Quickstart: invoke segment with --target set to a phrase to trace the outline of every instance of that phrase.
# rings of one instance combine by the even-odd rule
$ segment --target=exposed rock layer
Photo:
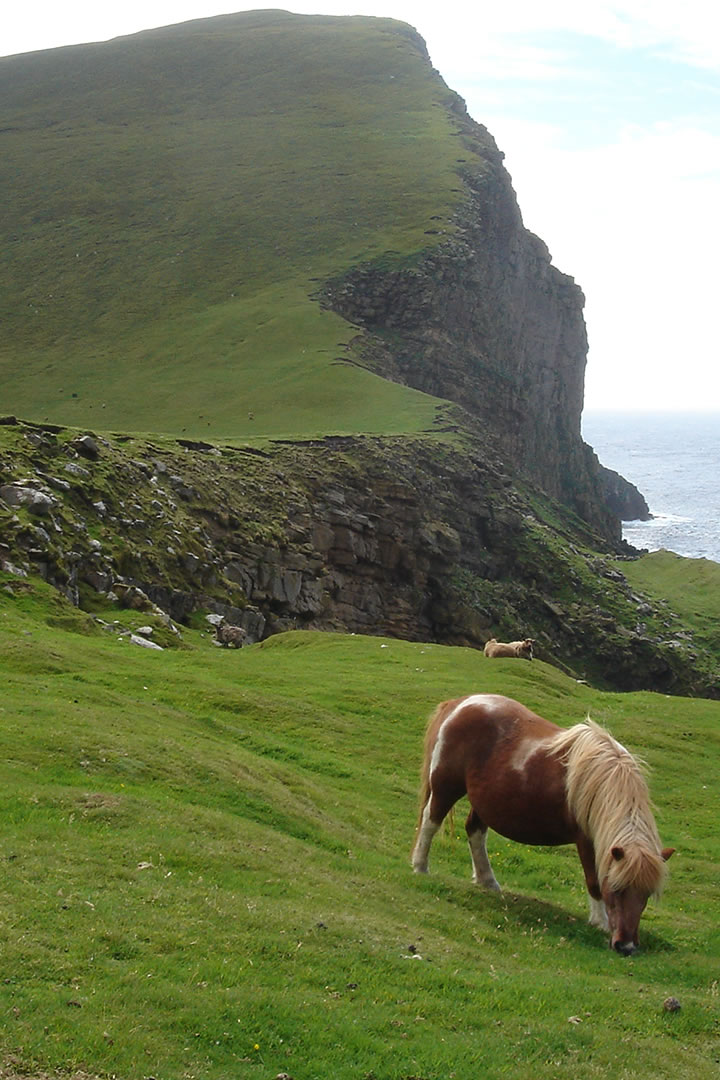
[[[176,445],[96,440],[100,455],[79,465],[80,449],[68,433],[15,425],[2,429],[4,491],[33,490],[51,500],[51,508],[38,516],[30,502],[0,504],[0,567],[12,574],[38,573],[77,604],[131,606],[153,603],[173,618],[185,623],[199,610],[215,612],[246,631],[250,642],[290,628],[350,631],[481,647],[489,637],[537,639],[536,654],[574,673],[622,689],[647,688],[713,694],[719,692],[714,662],[699,655],[690,639],[676,631],[672,614],[634,593],[606,556],[613,553],[597,536],[552,501],[519,493],[489,448],[462,451],[437,441],[329,439],[268,449],[192,449]]]
[[[646,500],[637,487],[614,470],[600,466],[600,476],[605,494],[606,502],[611,511],[623,521],[648,520],[652,517]]]
[[[413,264],[393,263],[389,257],[361,266],[326,284],[320,300],[368,332],[355,346],[367,364],[381,374],[464,406],[465,420],[490,435],[508,470],[522,475],[570,507],[607,538],[620,539],[620,524],[614,509],[608,507],[596,457],[580,435],[587,347],[582,292],[572,279],[554,267],[545,243],[524,228],[512,185],[494,141],[485,128],[470,119],[460,98],[455,97],[453,114],[457,125],[459,164],[466,194],[447,241]]]

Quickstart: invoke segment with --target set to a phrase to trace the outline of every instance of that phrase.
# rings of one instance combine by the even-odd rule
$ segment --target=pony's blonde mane
[[[584,722],[562,731],[552,739],[549,750],[562,758],[566,768],[566,792],[569,809],[581,829],[593,842],[599,881],[605,881],[614,892],[632,885],[656,896],[661,893],[667,871],[651,806],[644,763],[635,758],[606,731],[589,718]],[[619,848],[623,848],[624,856],[617,861],[611,853]]]

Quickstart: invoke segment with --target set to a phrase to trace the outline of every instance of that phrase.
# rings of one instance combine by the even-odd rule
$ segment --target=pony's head
[[[610,947],[623,956],[630,956],[638,948],[638,926],[650,896],[659,896],[666,876],[665,864],[674,852],[674,848],[664,848],[659,854],[641,849],[627,849],[620,845],[611,847],[606,863],[607,871],[601,882],[602,897],[605,905],[610,933]]]
[[[585,835],[592,841],[595,853],[595,868],[611,934],[610,946],[622,955],[630,955],[638,946],[638,924],[651,895],[660,896],[667,874],[665,865],[675,849],[662,849],[650,802],[644,764],[633,756],[607,732],[588,718],[586,722],[564,731],[552,741],[555,752],[562,754],[566,764],[566,789],[569,808]]]

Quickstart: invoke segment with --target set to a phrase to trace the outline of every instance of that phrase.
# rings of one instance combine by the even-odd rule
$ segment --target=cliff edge
[[[354,344],[366,363],[380,374],[439,397],[449,398],[463,408],[463,423],[490,435],[507,467],[568,506],[609,540],[620,541],[620,523],[615,507],[608,503],[599,462],[580,434],[587,349],[583,293],[573,279],[553,266],[546,244],[525,228],[503,156],[487,129],[471,119],[461,98],[453,94],[450,105],[458,148],[457,166],[465,191],[447,240],[418,260],[404,262],[388,256],[363,265],[327,283],[320,301],[365,330],[364,338]]]

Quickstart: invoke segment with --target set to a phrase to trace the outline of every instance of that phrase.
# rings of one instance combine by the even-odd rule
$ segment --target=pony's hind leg
[[[428,857],[433,838],[439,829],[443,821],[454,805],[455,798],[440,798],[437,792],[431,790],[421,814],[411,860],[412,869],[416,873],[428,873]]]
[[[474,810],[470,811],[465,825],[473,867],[473,882],[485,888],[495,891],[500,891],[500,887],[494,875],[487,853],[487,828],[480,820]]]
[[[428,799],[422,813],[412,854],[411,863],[414,873],[428,873],[428,855],[433,838],[440,827],[441,821],[436,822],[432,820],[430,809],[432,800]]]

